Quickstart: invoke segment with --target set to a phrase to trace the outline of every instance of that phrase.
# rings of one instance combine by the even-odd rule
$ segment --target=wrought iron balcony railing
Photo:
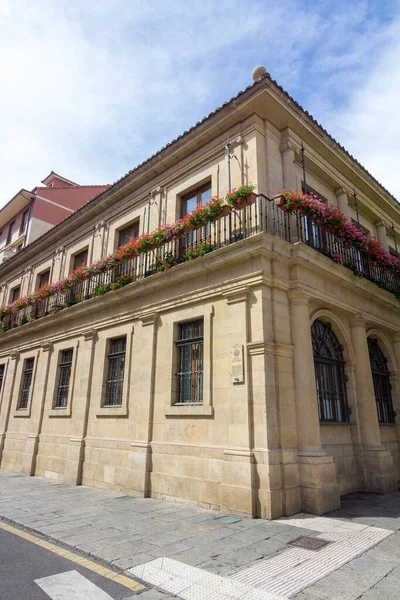
[[[340,257],[341,264],[350,269],[357,275],[365,278],[394,294],[400,294],[400,278],[392,272],[368,260],[355,248],[345,246],[341,239],[324,230],[311,219],[300,213],[290,215],[263,194],[259,194],[255,203],[239,210],[234,210],[216,221],[189,233],[183,238],[172,241],[159,248],[140,254],[137,258],[130,259],[107,271],[96,275],[76,285],[70,290],[52,296],[5,318],[2,325],[3,332],[69,307],[96,296],[106,293],[113,287],[121,287],[126,283],[138,281],[179,264],[188,259],[188,253],[197,256],[224,247],[263,232],[283,239],[290,243],[303,242],[318,252],[329,257]]]

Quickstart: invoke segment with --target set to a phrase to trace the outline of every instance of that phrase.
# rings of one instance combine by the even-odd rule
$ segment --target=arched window
[[[317,392],[320,422],[347,422],[349,413],[347,404],[346,379],[344,368],[345,363],[342,355],[343,348],[332,330],[331,324],[316,320],[313,324],[311,329]]]
[[[368,347],[376,401],[379,423],[395,423],[395,418],[392,401],[390,377],[387,365],[387,360],[378,344],[376,339],[368,338]]]

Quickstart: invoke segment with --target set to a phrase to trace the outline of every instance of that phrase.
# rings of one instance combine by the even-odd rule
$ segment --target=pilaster
[[[83,341],[76,350],[79,354],[77,357],[80,365],[85,365],[85,368],[79,369],[79,379],[75,387],[76,391],[76,398],[74,398],[74,410],[76,422],[76,436],[70,438],[67,460],[65,462],[65,467],[63,481],[70,484],[79,485],[82,481],[83,466],[85,458],[85,440],[87,433],[89,410],[90,405],[94,358],[95,347],[98,336],[96,330],[89,330],[82,333]]]
[[[336,193],[338,204],[338,206],[348,220],[352,220],[351,219],[350,211],[348,201],[350,193],[350,191],[342,187],[338,189],[337,189],[335,193]]]
[[[388,493],[395,490],[397,480],[394,470],[391,453],[385,449],[381,442],[374,388],[367,341],[365,318],[359,315],[350,322],[353,345],[356,359],[355,375],[360,431],[360,436],[364,461],[364,477],[365,491],[380,493]]]
[[[380,221],[376,223],[375,224],[377,235],[377,237],[379,241],[386,251],[389,251],[389,245],[387,235],[387,227],[385,222],[381,221]]]
[[[297,419],[299,478],[302,510],[309,513],[322,514],[340,507],[340,499],[336,473],[336,469],[333,457],[326,455],[321,446],[320,428],[310,325],[309,295],[299,289],[288,293],[290,305],[291,319],[292,342],[294,347],[294,377]]]

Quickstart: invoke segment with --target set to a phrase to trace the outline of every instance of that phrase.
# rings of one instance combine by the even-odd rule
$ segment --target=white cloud
[[[329,122],[340,133],[337,137],[366,162],[370,158],[357,151],[357,136],[351,138],[353,113],[359,110],[360,99],[351,94],[349,107],[339,124],[333,98],[344,81],[359,81],[371,50],[385,35],[376,16],[370,14],[367,2],[359,2],[344,11],[328,12],[337,3],[330,0],[317,4],[303,0],[219,0],[151,0],[88,0],[81,2],[66,0],[0,0],[0,205],[7,201],[21,186],[31,188],[52,169],[80,183],[104,183],[114,181],[251,82],[251,69],[257,64],[264,64],[274,77],[329,127]],[[382,182],[389,186],[389,177],[383,172]],[[374,115],[377,123],[386,113]]]

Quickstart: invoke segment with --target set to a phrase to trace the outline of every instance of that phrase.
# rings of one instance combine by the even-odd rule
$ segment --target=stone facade
[[[0,363],[5,367],[0,399],[0,457],[2,469],[148,496],[180,500],[247,515],[273,518],[302,510],[320,514],[339,507],[341,494],[361,490],[384,493],[396,489],[400,477],[399,424],[379,424],[367,340],[368,336],[377,340],[388,362],[394,409],[399,407],[400,325],[398,302],[395,297],[297,240],[294,226],[290,243],[268,231],[232,243],[203,257],[142,279],[115,292],[94,298],[4,333],[0,340]],[[282,188],[301,189],[300,133],[306,148],[307,184],[351,218],[356,218],[349,190],[357,189],[361,224],[389,248],[395,244],[389,236],[388,222],[400,229],[400,212],[393,198],[268,79],[259,82],[141,166],[0,268],[1,298],[5,303],[9,287],[20,281],[23,294],[33,290],[37,275],[51,266],[53,282],[69,273],[76,255],[86,249],[91,262],[116,249],[119,233],[125,226],[138,220],[142,232],[181,217],[183,195],[209,182],[214,194],[224,195],[228,181],[227,138],[231,139],[231,178],[233,187],[252,181],[257,192],[270,197]],[[314,321],[329,322],[343,349],[347,397],[351,414],[348,422],[320,424],[311,332]],[[181,323],[201,318],[204,325],[202,403],[177,405],[177,332]],[[105,382],[110,339],[123,338],[126,344],[122,396],[115,406],[104,406]],[[67,398],[64,407],[55,407],[61,357],[64,350],[73,350]],[[26,364],[28,358],[35,358],[27,407],[19,409]],[[243,357],[239,382],[233,376],[233,349]],[[23,275],[28,264],[30,277]]]

